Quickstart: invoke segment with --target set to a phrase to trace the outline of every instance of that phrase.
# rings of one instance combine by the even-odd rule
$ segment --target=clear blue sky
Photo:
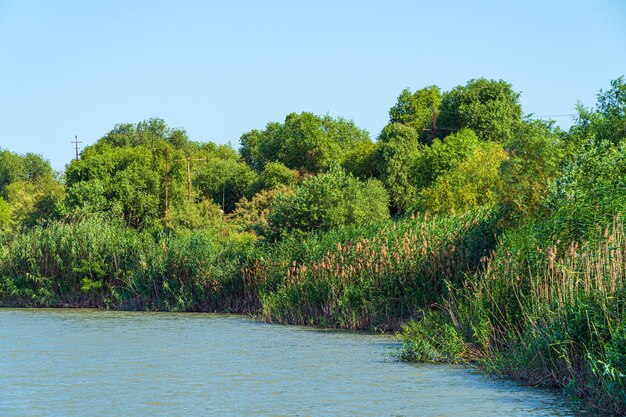
[[[241,134],[253,128],[263,128],[268,121],[282,121],[289,112],[309,111],[352,119],[375,138],[388,120],[388,111],[403,88],[417,89],[434,83],[446,90],[478,77],[505,79],[520,93],[524,112],[539,115],[573,113],[577,101],[591,107],[600,88],[608,88],[610,80],[626,73],[626,0],[566,1],[322,1],[60,1],[0,0],[0,147],[22,153],[30,151],[42,154],[59,170],[74,156],[71,141],[76,134],[86,145],[94,142],[120,122],[136,122],[152,117],[162,117],[170,126],[184,128],[192,140],[237,144]],[[557,118],[565,127],[570,124],[569,118]]]

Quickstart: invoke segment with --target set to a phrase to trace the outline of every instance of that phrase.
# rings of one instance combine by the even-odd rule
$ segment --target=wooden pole
[[[165,215],[167,218],[168,210],[169,188],[169,164],[168,166],[169,158],[169,149],[166,145],[165,152]]]
[[[222,189],[222,214],[225,214],[225,181],[224,181]]]
[[[188,182],[187,180],[188,196],[188,200],[191,200],[191,182],[190,163],[190,159],[188,156],[187,161],[187,176]]]

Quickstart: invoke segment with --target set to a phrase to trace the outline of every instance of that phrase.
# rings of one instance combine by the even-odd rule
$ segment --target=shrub
[[[306,178],[292,195],[281,194],[276,197],[272,205],[272,209],[268,219],[271,232],[275,237],[280,236],[292,231],[300,231],[327,230],[341,225],[372,222],[388,218],[388,196],[381,184],[375,180],[370,180],[363,182],[347,174],[341,168],[335,168],[328,172]]]
[[[268,162],[256,181],[251,185],[248,191],[248,196],[252,197],[256,194],[264,190],[267,190],[275,188],[279,186],[291,187],[295,186],[299,178],[298,172],[290,169],[280,162]]]
[[[438,363],[461,363],[467,358],[469,351],[463,337],[448,317],[438,310],[427,310],[419,321],[411,321],[403,325],[399,337],[403,344],[402,348],[396,353],[396,358],[402,361],[409,362]]]

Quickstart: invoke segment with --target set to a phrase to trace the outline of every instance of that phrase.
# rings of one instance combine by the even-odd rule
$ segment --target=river
[[[562,397],[552,392],[519,386],[510,382],[490,379],[469,368],[398,363],[385,359],[388,353],[399,346],[394,339],[384,336],[266,324],[238,316],[202,314],[116,312],[93,310],[62,310],[0,309],[0,416],[376,416],[576,416],[578,412]]]

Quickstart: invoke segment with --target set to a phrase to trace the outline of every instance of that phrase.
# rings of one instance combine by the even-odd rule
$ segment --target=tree
[[[578,119],[576,124],[572,128],[569,135],[573,140],[583,138],[584,142],[591,137],[599,141],[608,141],[615,145],[622,141],[626,136],[626,83],[623,76],[611,81],[611,88],[607,91],[601,90],[597,97],[596,109],[587,109],[580,105],[578,107]]]
[[[329,116],[320,117],[308,112],[298,114],[292,113],[286,116],[284,123],[269,123],[263,131],[254,130],[242,135],[240,152],[245,161],[258,172],[262,171],[267,162],[280,162],[289,168],[310,173],[326,172],[333,164],[341,164],[349,150],[363,141],[371,142],[366,131],[358,128],[353,122],[340,118],[335,119]]]
[[[208,156],[206,164],[198,164],[195,169],[193,183],[197,193],[201,199],[208,199],[214,202],[227,213],[231,212],[235,207],[236,202],[245,196],[252,183],[257,179],[256,173],[246,164],[239,159],[233,149],[233,157],[227,158],[222,158],[216,155]]]
[[[236,208],[228,217],[228,221],[238,226],[241,230],[253,232],[261,236],[269,235],[269,229],[268,218],[270,214],[272,205],[278,195],[291,195],[295,191],[291,187],[284,185],[278,185],[271,188],[262,190],[254,195],[251,199],[245,197],[236,203]]]
[[[0,153],[0,196],[6,196],[5,189],[8,185],[16,181],[26,179],[26,172],[23,158],[16,154],[7,150],[2,150]]]
[[[540,121],[535,121],[524,124],[506,145],[508,157],[502,164],[501,169],[502,182],[499,192],[499,200],[513,218],[523,218],[539,214],[544,208],[544,200],[547,194],[549,183],[559,174],[559,167],[562,160],[562,150],[560,143],[559,136],[550,130],[549,126]]]
[[[290,195],[280,194],[275,197],[268,220],[269,226],[275,237],[294,230],[306,232],[317,230],[325,230],[345,224],[354,224],[372,222],[388,218],[388,196],[381,183],[375,179],[363,182],[346,173],[341,168],[333,168],[329,172],[305,178],[301,185]]]
[[[268,140],[263,136],[266,136],[266,132],[257,130],[253,130],[243,134],[240,138],[240,154],[243,160],[253,169],[257,172],[261,172],[264,168],[266,162],[266,151],[262,149],[263,144]],[[267,152],[271,154],[271,160],[278,160],[278,148],[275,152]]]
[[[481,142],[472,148],[464,158],[457,160],[456,164],[451,166],[445,171],[439,173],[433,183],[420,192],[419,202],[414,209],[422,212],[427,211],[434,213],[463,212],[474,207],[496,204],[497,199],[496,195],[499,182],[499,168],[506,155],[501,145],[493,142]]]
[[[390,119],[390,123],[399,123],[413,128],[417,131],[420,143],[430,143],[431,139],[431,133],[423,130],[425,128],[432,127],[433,113],[439,109],[442,97],[439,87],[432,85],[416,91],[413,94],[408,88],[404,89],[398,98],[396,104],[389,110]]]
[[[580,106],[578,120],[564,137],[565,156],[556,179],[550,182],[546,205],[553,215],[555,232],[565,240],[575,239],[580,241],[588,239],[595,231],[598,226],[610,223],[616,214],[626,208],[626,87],[623,76],[611,82],[611,89],[607,91],[600,91],[595,109],[586,109]]]
[[[379,144],[367,141],[361,141],[354,145],[351,150],[348,150],[343,161],[342,166],[346,172],[351,174],[362,180],[365,180],[371,178],[377,178],[381,175],[378,170],[377,161],[378,145]]]
[[[163,216],[165,203],[164,171],[165,163],[165,148],[170,147],[170,186],[169,199],[171,207],[182,204],[186,189],[185,167],[173,162],[186,156],[186,152],[196,149],[198,146],[189,141],[181,129],[169,129],[161,119],[150,119],[136,125],[128,124],[117,125],[94,145],[86,147],[82,152],[80,160],[71,162],[66,170],[66,181],[68,192],[64,205],[66,213],[102,211],[110,212],[121,216],[128,225],[139,228],[156,226]]]
[[[11,205],[7,202],[0,196],[0,234],[8,232],[11,230],[12,220],[12,210]]]
[[[470,80],[465,86],[459,86],[444,94],[441,103],[438,125],[444,128],[451,129],[469,128],[475,131],[481,140],[490,140],[504,143],[510,139],[521,122],[522,109],[519,103],[519,93],[513,91],[512,86],[504,81],[488,80],[482,78]]]
[[[479,140],[476,134],[470,129],[464,129],[460,131],[450,135],[445,140],[435,139],[431,145],[424,148],[412,166],[412,172],[411,176],[415,182],[415,186],[419,189],[423,189],[431,185],[439,176],[467,159],[475,150],[479,145]]]
[[[378,152],[376,158],[379,172],[383,183],[389,194],[393,213],[405,213],[415,202],[417,190],[411,174],[411,168],[421,151],[416,131],[410,127],[397,123],[393,123],[384,127],[378,139]]]
[[[64,192],[62,184],[56,179],[49,162],[38,155],[31,153],[21,155],[5,150],[0,152],[0,197],[3,201],[2,218],[0,228],[6,231],[24,227],[31,227],[41,220],[53,218],[56,213],[58,203],[63,197]]]
[[[298,172],[290,169],[280,162],[270,162],[265,165],[263,170],[255,181],[250,186],[246,194],[250,197],[263,190],[268,190],[283,185],[289,187],[293,187],[298,182],[299,178]]]

